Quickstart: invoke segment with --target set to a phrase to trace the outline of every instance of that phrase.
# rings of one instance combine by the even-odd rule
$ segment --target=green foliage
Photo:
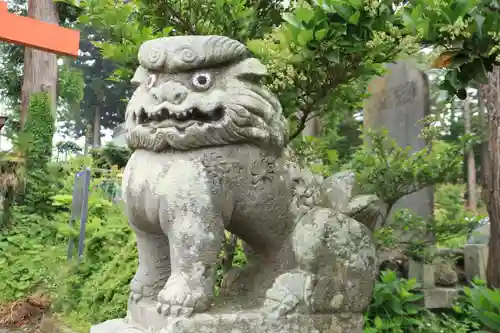
[[[416,293],[416,290],[419,286],[414,279],[408,280],[402,279],[398,279],[396,273],[392,271],[386,271],[381,273],[381,281],[376,284],[374,290],[371,304],[365,316],[366,324],[365,333],[376,333],[380,332],[393,333],[416,332],[424,327],[422,318],[426,311],[422,306],[415,303],[422,299],[423,295]]]
[[[58,84],[59,90],[58,92],[60,97],[68,104],[72,107],[78,106],[83,98],[84,83],[83,76],[82,72],[71,68],[67,65],[59,66]]]
[[[246,43],[251,50],[267,64],[272,76],[270,87],[279,97],[287,112],[299,111],[299,118],[292,138],[299,134],[308,119],[321,115],[334,109],[356,108],[363,99],[366,79],[382,70],[379,64],[393,60],[403,51],[413,52],[413,36],[400,33],[404,21],[393,9],[389,2],[376,2],[346,1],[341,4],[329,0],[316,5],[306,1],[292,2],[289,9],[283,9],[281,1],[266,0],[194,1],[188,2],[140,0],[117,4],[108,0],[89,0],[79,2],[83,12],[79,19],[80,23],[93,28],[104,37],[94,44],[100,48],[104,58],[114,60],[119,66],[111,76],[111,80],[128,81],[137,67],[136,53],[141,43],[147,40],[170,35],[197,34],[219,34],[228,36]]]
[[[181,35],[186,34],[216,34],[230,36],[239,40],[245,40],[261,36],[280,20],[281,1],[271,0],[241,0],[221,1],[217,0],[180,2],[176,1],[162,1],[140,0],[123,3],[107,0],[99,0],[75,1],[67,0],[83,9],[83,13],[79,18],[79,23],[86,26],[90,26],[104,36],[104,40],[94,43],[100,48],[105,59],[113,59],[119,66],[111,77],[112,80],[126,81],[130,79],[138,64],[136,57],[140,44],[149,39],[167,36],[171,34]]]
[[[412,212],[406,209],[399,209],[394,215],[393,219],[390,224],[375,231],[374,237],[379,248],[399,249],[407,256],[413,260],[425,262],[432,262],[437,253],[433,245],[437,242],[442,244],[450,240],[465,236],[478,226],[483,217],[470,214],[465,214],[456,220],[443,218],[429,218],[425,219],[412,213]],[[401,232],[406,232],[412,236],[406,239],[401,238]],[[434,237],[421,237],[424,235],[431,235]]]
[[[465,287],[464,290],[465,295],[460,298],[461,304],[458,304],[454,309],[460,314],[466,314],[478,322],[483,330],[479,331],[474,331],[475,333],[500,332],[500,290],[496,289],[488,289],[483,281],[476,280],[472,287]]]
[[[60,141],[56,143],[57,159],[58,161],[61,156],[59,155],[63,155],[66,159],[67,158],[69,154],[77,154],[82,152],[82,150],[80,146],[73,141]]]
[[[473,230],[487,214],[481,214],[473,213],[467,210],[464,200],[465,186],[461,184],[443,184],[435,187],[434,199],[435,203],[434,218],[438,227],[447,233],[441,237],[438,237],[438,245],[447,248],[453,248],[462,247],[467,242],[467,235],[463,232]],[[452,234],[457,231],[455,238]]]
[[[393,60],[403,52],[413,52],[413,36],[401,34],[402,21],[392,7],[384,2],[342,1],[323,1],[315,5],[302,0],[288,13],[282,14],[285,22],[262,39],[248,41],[247,46],[266,64],[271,75],[268,83],[271,90],[279,96],[287,115],[295,127],[290,137],[295,138],[304,128],[307,121],[313,117],[326,115],[336,109],[354,108],[363,98],[365,85],[371,76],[382,72],[381,64]],[[295,121],[296,111],[299,120]]]
[[[308,167],[312,172],[327,176],[340,169],[339,157],[337,150],[328,148],[330,147],[328,140],[322,138],[318,138],[310,136],[305,136],[294,141],[292,146],[294,153],[298,158],[298,161],[302,167]]]
[[[54,133],[54,114],[47,93],[40,93],[30,96],[29,111],[29,116],[24,129],[24,132],[30,134],[32,143],[26,153],[27,159],[26,165],[29,171],[38,168],[43,168],[50,160],[52,153],[52,140]]]
[[[103,147],[91,150],[91,154],[93,159],[96,166],[102,169],[110,169],[114,166],[120,168],[124,168],[130,157],[131,152],[128,148],[120,147],[112,143],[109,143]]]
[[[436,62],[435,67],[447,67],[449,70],[442,88],[462,99],[466,97],[465,88],[472,83],[484,84],[488,82],[487,73],[491,71],[493,66],[500,63],[500,36],[498,32],[500,28],[500,14],[497,1],[485,0],[463,0],[449,1],[427,0],[411,0],[411,5],[404,9],[403,17],[407,28],[414,33],[419,35],[425,45],[441,46],[445,50]]]
[[[448,182],[455,182],[462,173],[463,154],[464,148],[473,138],[463,136],[459,142],[447,143],[435,139],[436,132],[434,127],[428,127],[422,135],[429,145],[415,152],[411,152],[411,147],[402,148],[392,139],[388,135],[386,131],[367,131],[366,135],[369,143],[359,149],[354,155],[352,160],[347,167],[356,173],[363,192],[376,194],[387,203],[390,210],[399,199],[407,195],[428,187]],[[429,237],[422,237],[426,235],[433,236],[438,243],[444,244],[449,241],[465,236],[478,225],[482,216],[476,215],[466,212],[460,198],[460,193],[447,192],[446,199],[442,195],[437,207],[436,217],[424,219],[407,210],[401,210],[392,216],[392,221],[381,226],[375,233],[375,239],[379,248],[400,249],[409,257],[415,260],[428,262],[433,260],[435,254]],[[411,230],[411,238],[402,238],[400,233]]]
[[[381,279],[377,282],[375,286],[371,304],[365,315],[365,322],[364,333],[447,333],[451,332],[458,333],[467,333],[476,332],[480,325],[478,321],[472,316],[473,309],[466,298],[460,299],[460,303],[457,303],[455,312],[442,311],[434,313],[425,309],[422,304],[423,295],[418,290],[419,286],[414,279],[409,280],[396,278],[396,273],[390,271],[381,272]],[[482,309],[481,306],[475,309]]]
[[[461,167],[463,159],[463,151],[465,143],[470,139],[464,136],[459,143],[449,144],[430,138],[427,146],[415,152],[411,152],[412,147],[401,147],[392,139],[388,135],[387,131],[367,131],[366,135],[371,143],[364,146],[355,153],[351,162],[348,167],[356,172],[360,183],[363,187],[363,192],[376,194],[392,207],[397,200],[404,196],[418,191],[429,186],[455,180],[461,175]]]
[[[0,233],[0,264],[2,268],[0,272],[0,303],[17,299],[31,292],[46,288],[55,284],[57,280],[55,273],[60,270],[60,264],[64,262],[65,250],[60,244],[62,238],[53,239],[55,232],[52,224],[39,215],[25,214],[14,207],[14,215],[15,223],[13,227]]]
[[[115,172],[109,173],[100,178],[101,172],[90,157],[77,157],[58,165],[61,178],[58,184],[58,193],[51,198],[52,206],[50,219],[38,212],[32,213],[30,207],[22,206],[14,207],[14,219],[16,223],[8,231],[0,233],[0,303],[14,300],[34,291],[42,291],[50,294],[53,302],[53,310],[57,313],[75,329],[88,332],[88,324],[125,316],[129,291],[129,283],[135,273],[137,266],[137,253],[134,236],[129,227],[121,205],[112,203],[105,192],[101,190],[101,182],[111,180],[119,183],[119,174]],[[94,171],[91,180],[84,255],[81,264],[67,261],[67,242],[70,237],[78,238],[79,233],[79,222],[70,227],[69,221],[72,198],[72,190],[75,172],[82,170],[85,166],[91,166]],[[230,256],[234,267],[239,267],[246,262],[241,243],[237,242],[236,251]],[[217,292],[223,275],[223,259],[226,255],[222,253],[217,273],[218,279]]]
[[[43,92],[30,96],[29,111],[29,115],[25,126],[23,130],[23,135],[30,138],[30,144],[24,153],[26,160],[26,188],[23,197],[23,202],[31,212],[48,213],[51,211],[51,202],[50,197],[57,191],[56,185],[59,177],[56,166],[49,164],[52,154],[52,141],[55,129],[54,122],[54,114],[47,93]]]

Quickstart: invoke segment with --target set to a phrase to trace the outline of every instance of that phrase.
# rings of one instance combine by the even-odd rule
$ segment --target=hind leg
[[[131,291],[130,296],[131,300],[136,302],[143,298],[156,299],[158,293],[162,288],[170,276],[171,272],[169,244],[167,236],[162,233],[161,234],[145,232],[133,227],[131,228],[135,231],[136,237],[139,263],[137,271],[130,284]]]

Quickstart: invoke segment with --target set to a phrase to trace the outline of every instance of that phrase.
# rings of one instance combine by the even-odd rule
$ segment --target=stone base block
[[[423,301],[425,308],[430,309],[439,309],[450,308],[454,305],[456,301],[459,296],[461,289],[457,288],[436,288],[430,289],[423,290],[424,297]]]
[[[90,333],[215,333],[363,333],[363,314],[315,314],[311,315],[301,314],[294,314],[277,318],[268,313],[259,310],[217,311],[194,315],[189,318],[176,318],[160,316],[156,311],[156,307],[151,304],[146,306],[139,304],[134,307],[130,308],[127,318],[111,320],[92,327]]]

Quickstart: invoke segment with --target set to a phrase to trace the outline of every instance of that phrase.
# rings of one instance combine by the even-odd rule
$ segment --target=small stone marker
[[[389,72],[384,76],[376,78],[369,83],[368,91],[373,95],[365,101],[364,114],[364,128],[375,130],[385,128],[390,136],[402,147],[411,146],[413,152],[425,147],[425,142],[419,136],[424,126],[421,122],[423,118],[430,114],[429,89],[426,75],[409,62],[402,62],[388,65]],[[417,215],[426,218],[433,215],[433,188],[427,188],[400,199],[392,209],[391,213],[402,208],[408,209]]]
[[[486,280],[486,273],[488,257],[488,251],[489,253],[488,245],[482,244],[468,244],[464,246],[464,259],[465,273],[468,280],[471,281],[474,279]]]

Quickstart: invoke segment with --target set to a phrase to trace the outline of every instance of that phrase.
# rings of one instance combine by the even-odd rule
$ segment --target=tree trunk
[[[92,127],[89,123],[86,127],[85,134],[84,152],[84,156],[87,156],[89,151],[89,144],[92,137]]]
[[[487,96],[488,90],[487,85],[480,85],[477,90],[478,106],[478,114],[481,137],[481,150],[480,154],[481,158],[481,170],[480,174],[481,176],[480,180],[481,184],[481,198],[483,202],[487,204],[488,190],[488,180],[489,160],[489,156],[487,119],[487,111],[485,105],[485,96]]]
[[[492,288],[500,288],[500,67],[495,67],[493,71],[489,76],[489,82],[487,90],[488,114],[489,150],[489,168],[487,173],[488,195],[487,205],[490,223],[490,229],[489,252],[487,270],[487,278],[488,286]]]
[[[473,146],[469,145],[466,152],[467,156],[467,178],[468,180],[467,185],[468,193],[467,208],[472,211],[476,211],[477,204],[476,195],[476,173],[475,160]],[[470,100],[468,95],[464,102],[463,107],[465,127],[465,135],[471,134],[472,131],[471,126],[471,119]]]
[[[20,129],[22,130],[27,119],[28,115],[28,111],[29,101],[31,94],[46,90],[49,96],[55,117],[57,78],[57,55],[38,50],[32,48],[26,47],[24,57],[24,69],[22,90],[21,94]],[[55,3],[51,0],[28,0],[28,16],[37,20],[43,21],[55,24],[59,23],[58,15]]]
[[[98,104],[95,108],[94,122],[93,127],[93,131],[92,144],[93,148],[97,148],[101,146],[101,110],[102,106]]]

